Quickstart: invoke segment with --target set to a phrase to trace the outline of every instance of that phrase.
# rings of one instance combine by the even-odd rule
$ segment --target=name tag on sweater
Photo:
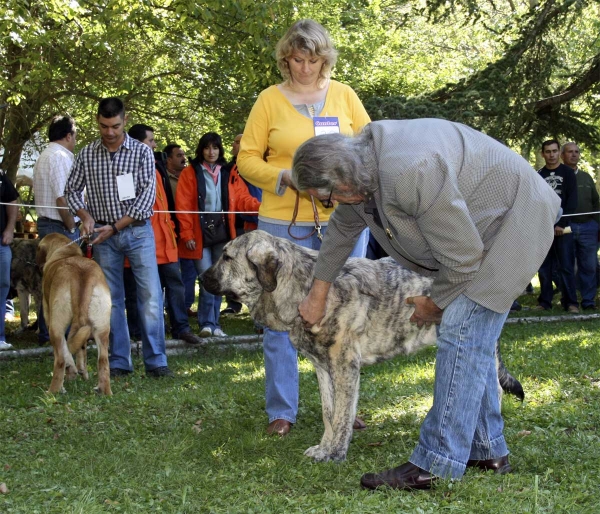
[[[117,176],[117,183],[119,199],[121,201],[132,199],[136,197],[133,179],[133,176],[130,172],[129,174]]]
[[[336,133],[340,133],[339,121],[338,117],[314,117],[313,120],[315,136],[319,136],[325,134]]]

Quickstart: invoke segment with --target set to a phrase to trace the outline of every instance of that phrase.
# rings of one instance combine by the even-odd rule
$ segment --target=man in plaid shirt
[[[167,366],[162,297],[155,255],[154,235],[149,219],[152,214],[156,188],[153,152],[149,147],[129,137],[124,130],[126,121],[124,104],[120,99],[112,97],[100,101],[97,114],[97,120],[101,138],[84,147],[76,158],[65,188],[65,194],[69,208],[82,220],[81,235],[94,234],[94,258],[103,270],[111,291],[112,305],[109,361],[112,377],[127,375],[133,371],[128,330],[125,313],[123,276],[124,258],[128,258],[137,283],[143,355],[147,375],[155,377],[174,376]],[[87,196],[87,206],[83,199],[84,188]]]

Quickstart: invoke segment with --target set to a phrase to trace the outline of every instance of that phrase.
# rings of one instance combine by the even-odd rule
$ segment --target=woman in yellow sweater
[[[299,194],[291,188],[291,165],[295,150],[304,142],[314,136],[329,132],[339,132],[350,135],[357,133],[371,120],[356,94],[350,87],[330,79],[331,70],[335,64],[337,55],[327,32],[321,25],[311,20],[300,20],[291,26],[276,48],[277,63],[284,79],[282,83],[269,87],[260,94],[247,120],[237,161],[239,172],[249,182],[263,190],[262,203],[259,212],[258,228],[316,250],[320,248],[320,236],[325,230],[333,206],[317,201],[303,193]],[[286,435],[296,420],[298,405],[298,374],[297,353],[290,341],[287,333],[265,329],[263,342],[266,380],[266,409],[269,419],[268,434]],[[369,233],[364,233],[354,250],[353,256],[365,256]]]

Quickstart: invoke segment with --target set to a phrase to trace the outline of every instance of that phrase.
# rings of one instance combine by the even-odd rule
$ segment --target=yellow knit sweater
[[[291,221],[296,195],[289,187],[281,197],[276,192],[277,181],[281,170],[291,168],[294,153],[301,144],[315,135],[313,120],[299,113],[276,86],[271,86],[260,94],[249,115],[242,138],[237,163],[240,174],[251,183],[264,190],[259,215],[264,219]],[[331,80],[323,109],[319,116],[338,117],[341,133],[349,135],[356,134],[371,120],[355,92],[348,86]],[[300,198],[299,210],[297,218],[297,222],[313,222],[314,216],[309,196],[303,193]],[[315,202],[318,209],[320,221],[326,223],[333,209],[324,209],[319,202]]]

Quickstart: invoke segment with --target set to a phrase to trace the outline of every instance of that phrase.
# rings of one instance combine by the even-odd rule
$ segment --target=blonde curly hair
[[[285,81],[290,81],[291,77],[287,60],[295,51],[307,52],[312,57],[319,57],[324,59],[323,65],[320,71],[317,85],[320,88],[324,87],[331,74],[331,70],[335,65],[338,53],[335,49],[328,33],[323,26],[311,19],[303,19],[295,22],[278,42],[276,46],[276,53],[277,65]]]

